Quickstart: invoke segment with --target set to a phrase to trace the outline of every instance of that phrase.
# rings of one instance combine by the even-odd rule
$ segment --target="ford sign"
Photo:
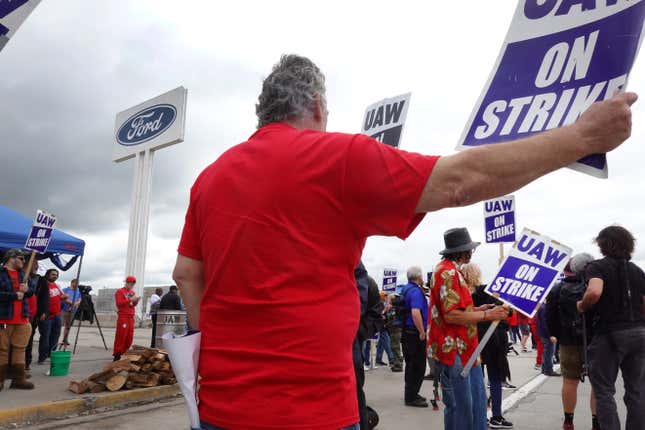
[[[177,116],[177,110],[173,105],[167,104],[158,104],[145,109],[131,116],[119,129],[117,133],[117,140],[121,145],[130,146],[137,145],[150,140],[160,135],[172,125]]]

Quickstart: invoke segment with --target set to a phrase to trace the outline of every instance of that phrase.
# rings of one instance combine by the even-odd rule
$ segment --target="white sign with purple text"
[[[492,72],[462,134],[457,149],[465,149],[486,144],[492,144],[526,137],[551,129],[571,124],[594,102],[608,99],[626,87],[629,74],[636,59],[642,38],[645,13],[645,0],[520,0],[505,40]],[[594,176],[606,178],[609,174],[605,154],[593,154],[582,159],[569,167]]]
[[[484,206],[485,236],[486,243],[494,243],[515,242],[516,236],[515,213],[515,200],[513,195],[509,195],[485,201]]]
[[[361,130],[361,133],[369,136],[387,145],[398,148],[400,144],[411,96],[411,92],[398,96],[382,100],[367,107]]]
[[[45,253],[49,244],[53,230],[54,225],[57,217],[42,210],[38,210],[31,230],[25,244],[25,248],[40,253]]]
[[[384,269],[383,278],[382,291],[389,292],[394,292],[396,288],[397,276],[397,269]]]
[[[523,314],[531,318],[535,315],[539,305],[549,293],[572,254],[572,249],[541,234],[525,228],[522,232],[519,239],[513,247],[504,261],[493,281],[486,287],[485,292],[497,298]]]

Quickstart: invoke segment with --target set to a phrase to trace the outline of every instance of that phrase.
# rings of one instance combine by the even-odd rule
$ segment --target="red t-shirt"
[[[129,300],[135,296],[135,291],[127,288],[126,287],[122,287],[115,292],[115,301],[116,303],[118,316],[134,316],[135,312],[135,305]]]
[[[8,320],[4,320],[0,319],[0,324],[28,324],[29,322],[28,318],[22,316],[23,303],[22,300],[13,300],[13,318]],[[18,291],[20,286],[19,275],[18,271],[8,270],[8,273],[12,281],[14,291]]]
[[[444,364],[452,366],[458,353],[463,366],[472,355],[478,344],[477,329],[476,324],[466,325],[448,324],[445,319],[445,315],[450,311],[458,309],[471,311],[474,305],[470,292],[464,279],[454,263],[449,260],[442,260],[435,268],[433,274],[430,305],[429,304],[430,334],[428,343],[434,358]]]
[[[50,300],[49,310],[49,314],[48,318],[52,319],[60,315],[61,311],[61,298],[62,292],[56,284],[52,282],[48,283]]]
[[[37,312],[37,298],[36,294],[33,294],[33,295],[27,298],[27,302],[29,311],[30,318],[34,318],[36,316]]]
[[[193,187],[178,253],[203,262],[205,289],[201,303],[200,408],[201,419],[214,425],[235,429],[337,429],[359,422],[351,345],[357,332],[360,306],[353,272],[369,235],[408,237],[424,216],[414,212],[425,184],[438,158],[397,150],[364,136],[295,129],[280,122],[260,128],[248,141],[230,149],[200,175]]]

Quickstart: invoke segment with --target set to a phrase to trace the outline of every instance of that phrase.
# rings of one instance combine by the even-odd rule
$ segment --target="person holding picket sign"
[[[445,249],[439,253],[444,257],[435,268],[433,275],[433,286],[431,290],[429,347],[440,373],[443,401],[445,405],[444,416],[444,429],[449,430],[485,430],[487,426],[486,416],[487,402],[482,368],[479,364],[475,365],[466,378],[460,375],[465,365],[476,350],[478,343],[477,324],[481,322],[502,320],[507,318],[509,313],[506,307],[487,304],[475,308],[467,283],[457,267],[469,263],[475,248],[481,243],[472,241],[467,228],[455,228],[444,232]]]
[[[552,171],[564,167],[589,154],[612,151],[631,135],[631,106],[638,96],[625,92],[589,107],[575,123],[516,141],[483,146],[442,157],[418,154],[392,148],[362,134],[326,133],[328,115],[325,76],[309,58],[285,54],[263,82],[256,109],[258,128],[248,140],[232,147],[201,173],[192,188],[173,277],[182,292],[190,327],[201,329],[199,410],[203,429],[240,428],[299,428],[317,430],[356,428],[359,421],[351,346],[359,316],[357,294],[352,274],[370,235],[408,237],[427,212],[474,203],[511,192]],[[508,313],[500,307],[485,312],[468,309],[466,299],[451,303],[454,294],[442,308],[444,321],[455,328],[475,325],[480,319],[503,319]],[[469,359],[462,345],[453,345],[444,360],[446,378],[452,373],[457,347],[462,360]],[[446,259],[447,272],[452,271],[453,289],[462,290],[452,259]],[[472,429],[472,422],[451,428]],[[477,429],[486,427],[484,415]],[[333,315],[321,324],[321,315]]]

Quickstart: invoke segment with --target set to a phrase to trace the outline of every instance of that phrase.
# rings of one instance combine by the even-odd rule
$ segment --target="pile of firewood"
[[[176,379],[166,352],[159,349],[153,349],[135,345],[129,351],[122,355],[120,360],[106,364],[101,372],[95,373],[81,381],[70,381],[68,389],[76,394],[95,393],[106,391],[117,391],[121,389],[128,389],[150,387],[161,385],[171,385],[176,383]]]

